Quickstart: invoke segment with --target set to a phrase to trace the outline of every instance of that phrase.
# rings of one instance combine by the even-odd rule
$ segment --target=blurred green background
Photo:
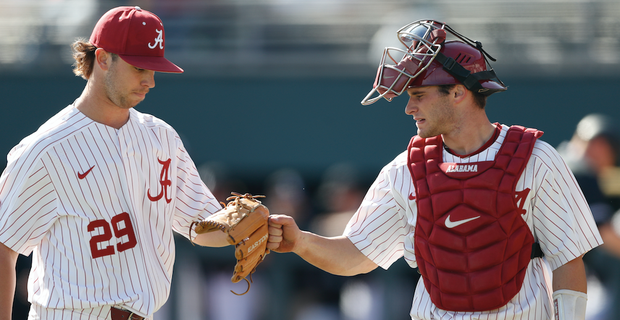
[[[332,0],[147,0],[135,1],[83,0],[0,0],[0,103],[3,111],[0,120],[0,154],[6,155],[13,146],[80,95],[86,81],[72,75],[69,44],[79,37],[88,38],[97,19],[107,10],[118,5],[138,5],[161,16],[166,30],[166,56],[187,71],[182,75],[156,74],[156,86],[136,109],[163,119],[177,129],[208,186],[221,198],[231,191],[267,194],[268,198],[291,200],[299,206],[272,204],[284,213],[298,215],[301,225],[317,232],[338,234],[380,169],[404,149],[416,129],[412,118],[404,114],[406,97],[363,107],[360,102],[371,88],[384,46],[399,46],[395,31],[404,24],[420,19],[438,19],[465,35],[483,43],[486,50],[499,61],[492,63],[499,77],[509,86],[508,91],[490,96],[487,107],[490,121],[537,128],[545,132],[542,139],[555,146],[571,137],[580,118],[595,111],[620,120],[615,93],[620,83],[620,57],[619,53],[620,3],[616,0],[467,0],[408,1]],[[231,249],[194,248],[181,238],[170,301],[155,315],[155,319],[281,319],[302,320],[407,319],[418,274],[401,260],[394,267],[351,278],[333,277],[306,264],[294,255],[270,254],[258,271],[250,294],[237,298],[227,290],[244,291],[243,285],[232,285],[229,280],[233,263]],[[23,256],[20,260],[21,281],[16,303],[23,302],[23,282],[30,262]],[[589,314],[594,314],[604,301],[589,300]],[[23,319],[27,304],[16,306],[15,319]]]

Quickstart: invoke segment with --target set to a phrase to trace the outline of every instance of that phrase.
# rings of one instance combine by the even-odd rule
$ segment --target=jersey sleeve
[[[222,208],[220,204],[212,193],[200,178],[197,170],[193,161],[179,140],[179,148],[177,154],[178,159],[177,176],[177,194],[175,215],[173,225],[173,230],[189,239],[189,235],[188,231],[192,222],[198,220],[202,220],[208,216],[218,211]]]
[[[58,217],[57,212],[57,196],[51,179],[43,163],[40,159],[32,163],[27,162],[20,158],[14,159],[9,159],[9,163],[0,178],[0,242],[15,251],[24,255],[29,255],[35,247],[39,245],[46,232],[50,229]],[[23,158],[29,158],[25,154]]]
[[[535,181],[535,195],[532,201],[534,236],[540,243],[546,258],[553,270],[570,261],[584,254],[593,248],[603,243],[587,202],[574,176],[562,158],[553,147],[542,141],[537,141],[529,165],[529,173]]]
[[[402,163],[403,157],[406,165],[406,156],[404,152],[391,163],[384,167],[369,189],[356,213],[352,217],[345,228],[344,233],[360,251],[379,266],[386,269],[404,255],[406,240],[413,232],[412,227],[408,222],[406,211],[406,199],[401,194],[409,194],[411,181],[407,178],[408,170]]]

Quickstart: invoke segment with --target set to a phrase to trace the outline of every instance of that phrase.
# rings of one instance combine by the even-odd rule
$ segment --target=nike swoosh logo
[[[95,166],[94,164],[92,167],[85,172],[83,173],[79,173],[78,171],[77,175],[78,173],[78,178],[80,179],[84,179],[91,171]]]
[[[413,200],[412,201],[416,199],[416,196],[412,193],[410,193],[409,198],[409,200]]]
[[[450,221],[450,215],[446,218],[445,223],[446,227],[449,228],[453,228],[455,227],[463,224],[469,222],[478,218],[480,218],[480,216],[475,217],[461,220],[454,221]]]

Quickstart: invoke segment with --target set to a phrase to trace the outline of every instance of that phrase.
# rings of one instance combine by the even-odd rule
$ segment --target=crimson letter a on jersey
[[[530,188],[523,189],[525,190],[514,192],[516,193],[515,198],[515,204],[516,202],[518,208],[519,214],[524,215],[528,212],[524,209],[525,203],[525,201],[530,191]]]
[[[160,200],[163,196],[167,203],[171,203],[171,198],[168,197],[168,192],[171,187],[172,182],[169,177],[169,170],[171,162],[170,158],[164,161],[158,159],[158,162],[163,165],[160,175],[160,180],[161,190],[158,195],[152,196],[149,188],[147,196],[150,200],[154,202]]]

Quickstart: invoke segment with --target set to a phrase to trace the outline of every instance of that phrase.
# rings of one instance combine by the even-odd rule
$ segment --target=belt
[[[111,317],[112,320],[142,320],[145,318],[130,311],[121,309],[114,307],[112,307],[110,311]]]

